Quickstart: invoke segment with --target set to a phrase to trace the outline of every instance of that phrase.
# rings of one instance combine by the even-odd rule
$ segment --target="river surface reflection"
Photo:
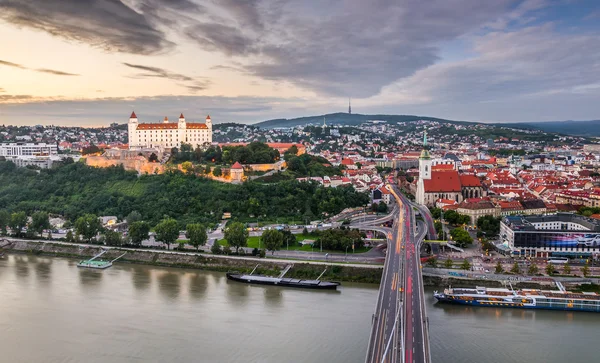
[[[377,294],[377,286],[345,283],[339,292],[323,292],[248,285],[227,281],[223,273],[122,264],[100,271],[77,268],[74,260],[8,254],[0,263],[0,362],[305,362],[363,362]],[[596,362],[595,340],[600,328],[600,314],[462,307],[436,304],[428,289],[427,308],[430,323],[432,362]]]

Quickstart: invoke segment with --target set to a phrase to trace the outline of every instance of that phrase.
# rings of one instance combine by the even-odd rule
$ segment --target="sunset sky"
[[[182,111],[189,120],[203,119],[209,113],[214,122],[253,122],[282,117],[296,117],[346,111],[350,96],[355,113],[414,114],[473,121],[532,121],[600,118],[600,3],[596,0],[427,0],[301,0],[213,0],[0,0],[0,124],[107,125],[112,122],[124,123],[133,109],[142,122],[157,121],[166,115],[174,119]]]

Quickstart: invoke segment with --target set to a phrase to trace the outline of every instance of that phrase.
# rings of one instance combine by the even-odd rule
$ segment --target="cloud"
[[[79,76],[79,74],[76,74],[65,72],[49,69],[36,69],[37,72],[47,73],[50,74],[64,76]]]
[[[122,63],[128,67],[140,70],[147,72],[148,73],[141,73],[136,76],[141,77],[152,77],[165,78],[178,81],[194,81],[194,78],[180,74],[168,71],[162,68],[141,65],[128,63]]]
[[[79,74],[68,73],[66,72],[55,70],[42,68],[40,69],[30,69],[38,72],[45,73],[62,76],[79,76]],[[23,65],[10,62],[6,61],[0,60],[0,65],[4,65],[21,69],[29,70],[30,68],[27,67]]]
[[[6,61],[0,60],[0,65],[11,66],[9,67],[14,67],[22,69],[28,69],[22,65]]]
[[[28,102],[30,101],[35,100],[35,97],[31,95],[0,95],[0,103],[19,103]]]
[[[117,0],[45,0],[41,1],[31,0],[2,0],[0,4],[0,19],[21,27],[34,29],[43,31],[70,41],[86,43],[110,52],[121,52],[139,54],[155,54],[170,48],[174,45],[171,41],[167,40],[165,34],[142,13],[138,13],[130,7]],[[175,1],[180,5],[186,1]]]
[[[597,119],[598,115],[591,100],[600,97],[600,37],[596,34],[560,34],[552,24],[533,26],[511,31],[493,32],[474,38],[472,43],[473,57],[452,62],[442,62],[417,72],[413,75],[384,88],[381,94],[371,99],[371,105],[389,105],[396,103],[413,112],[424,112],[457,119],[507,121],[530,121],[568,119]]]
[[[514,0],[502,0],[487,2],[476,0],[435,0],[424,2],[402,2],[387,0],[368,2],[360,0],[343,0],[329,4],[314,0],[300,3],[286,0],[272,1],[262,0],[243,2],[230,0],[217,3],[216,9],[207,7],[211,16],[185,29],[184,34],[206,50],[220,52],[240,63],[245,71],[260,78],[276,81],[286,81],[322,94],[341,96],[367,97],[377,93],[384,86],[398,79],[406,77],[439,61],[439,43],[450,41],[495,19],[509,9]],[[464,22],[464,9],[469,9],[469,22]]]
[[[261,97],[189,96],[164,96],[151,97],[124,97],[72,100],[35,98],[31,96],[16,96],[12,102],[5,102],[2,106],[4,120],[21,124],[49,124],[91,126],[106,126],[113,122],[126,122],[133,108],[141,122],[155,122],[163,119],[165,115],[176,118],[182,111],[189,121],[202,120],[209,114],[215,123],[232,122],[252,123],[271,118],[293,117],[306,112],[306,99],[296,98]],[[312,109],[319,111],[318,106]]]

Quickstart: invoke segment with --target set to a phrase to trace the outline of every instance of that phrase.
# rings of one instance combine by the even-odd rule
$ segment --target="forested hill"
[[[337,113],[323,115],[303,117],[290,119],[277,119],[265,121],[253,124],[262,128],[273,128],[284,127],[303,126],[309,124],[323,124],[324,118],[326,123],[331,124],[331,123],[349,125],[358,125],[370,120],[377,120],[386,121],[391,123],[408,122],[423,120],[435,121],[449,123],[465,124],[469,122],[455,121],[423,116],[405,115],[387,115],[379,114],[367,115],[359,114]]]
[[[589,121],[561,121],[539,122],[508,123],[495,124],[501,126],[519,128],[539,130],[550,133],[557,133],[576,136],[600,136],[600,120],[593,120]]]
[[[78,163],[69,164],[54,169],[34,170],[16,167],[12,162],[0,161],[0,210],[11,212],[24,211],[29,215],[36,210],[64,216],[71,221],[87,213],[115,216],[123,218],[133,211],[138,211],[144,219],[154,225],[166,216],[176,218],[181,227],[189,223],[214,223],[220,219],[223,212],[231,212],[233,217],[242,220],[258,215],[265,220],[279,218],[313,219],[320,218],[323,213],[336,214],[345,208],[366,205],[370,199],[366,194],[358,193],[351,187],[325,188],[312,183],[302,183],[292,180],[269,185],[250,182],[239,185],[227,184],[176,172],[159,175],[146,175],[138,177],[136,173],[125,171],[122,167],[94,168]]]

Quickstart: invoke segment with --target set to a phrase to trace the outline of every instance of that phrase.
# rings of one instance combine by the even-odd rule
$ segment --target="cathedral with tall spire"
[[[427,131],[424,131],[423,146],[419,160],[419,178],[417,182],[416,202],[423,205],[430,206],[434,206],[439,199],[454,201],[460,204],[464,199],[475,198],[480,198],[487,195],[478,177],[472,174],[461,174],[455,169],[448,170],[443,168],[437,168],[436,165],[437,160],[432,160],[428,147],[427,140]]]

